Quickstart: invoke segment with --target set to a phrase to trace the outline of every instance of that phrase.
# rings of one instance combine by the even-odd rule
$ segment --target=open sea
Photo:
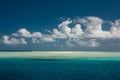
[[[105,60],[85,59],[51,59],[25,59],[21,58],[23,59],[0,59],[0,80],[120,80],[120,60],[110,60],[103,59]]]
[[[106,58],[96,59],[98,58],[84,58],[78,59],[80,58],[68,59],[41,59],[35,58],[37,59],[31,58],[0,58],[0,80],[120,80],[120,59]]]

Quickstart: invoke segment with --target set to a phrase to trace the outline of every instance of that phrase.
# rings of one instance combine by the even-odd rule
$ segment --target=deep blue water
[[[120,80],[120,60],[110,60],[102,59],[104,60],[90,59],[0,59],[0,80]]]

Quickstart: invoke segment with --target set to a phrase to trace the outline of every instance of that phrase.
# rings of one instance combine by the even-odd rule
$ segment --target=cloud
[[[43,42],[54,42],[55,40],[52,36],[48,35],[43,35],[41,39]]]
[[[17,39],[15,38],[10,38],[10,37],[6,35],[5,34],[2,38],[3,43],[8,45],[12,45],[23,44],[27,44],[27,43],[24,38]]]
[[[108,31],[103,31],[102,29],[102,25],[104,21],[100,18],[99,17],[95,17],[89,16],[91,17],[86,17],[81,19],[81,18],[76,19],[76,23],[77,22],[85,26],[86,28],[84,31],[85,34],[83,35],[87,38],[110,38],[111,36],[110,32]]]
[[[112,21],[111,24],[112,25],[110,31],[111,37],[116,38],[120,38],[120,35],[117,34],[120,34],[120,19],[116,20],[115,20],[114,24]]]
[[[33,35],[31,37],[37,38],[41,38],[42,37],[42,33],[38,32],[34,32],[30,35]]]
[[[75,27],[72,28],[72,33],[77,36],[82,36],[84,32],[83,31],[81,28],[81,25],[80,24],[76,24]]]
[[[40,40],[36,38],[32,38],[32,43],[36,44],[40,44]]]
[[[98,17],[90,16],[81,18],[68,19],[59,24],[58,25],[58,26],[51,31],[52,30],[46,30],[50,32],[49,34],[44,34],[41,32],[31,32],[24,28],[19,29],[16,33],[11,33],[13,34],[8,36],[6,35],[1,38],[3,38],[1,43],[12,45],[23,44],[27,44],[28,42],[32,44],[46,44],[50,46],[49,44],[52,43],[56,44],[55,45],[55,46],[59,45],[63,45],[62,47],[94,47],[94,48],[97,47],[105,45],[110,43],[103,44],[101,44],[105,42],[103,41],[115,39],[120,39],[120,35],[117,34],[120,34],[120,19],[116,20],[115,21],[115,22],[110,21],[106,21],[111,23],[107,23],[110,25],[109,30],[103,30],[103,25],[105,21],[102,19]],[[106,27],[108,27],[107,25]]]
[[[61,38],[64,39],[68,37],[63,33],[57,30],[58,29],[53,29],[53,33],[52,34],[53,38],[57,38],[55,39],[59,38],[57,39]]]
[[[13,33],[12,35],[18,37],[31,37],[32,36],[30,32],[24,28],[22,28],[18,30],[17,33]]]
[[[58,27],[62,33],[66,34],[67,35],[71,33],[71,29],[68,25],[73,22],[71,20],[67,20],[65,21],[64,21],[58,25]]]

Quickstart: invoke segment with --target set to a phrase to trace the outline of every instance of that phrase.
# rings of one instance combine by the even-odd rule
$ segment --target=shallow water
[[[41,52],[43,51],[34,52],[30,51],[31,52],[0,52],[0,58],[31,58],[36,59],[34,58],[39,59],[74,59],[79,58],[77,59],[82,58],[120,58],[120,52],[98,52],[92,51],[94,52],[90,51],[73,51],[75,52],[69,51],[45,51]]]
[[[4,58],[0,59],[0,80],[120,80],[120,59],[107,58],[99,59],[95,58],[91,58],[73,59],[36,59],[18,58]]]

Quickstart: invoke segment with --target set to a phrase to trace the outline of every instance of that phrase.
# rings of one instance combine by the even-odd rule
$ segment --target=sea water
[[[63,59],[49,59],[31,58],[0,58],[0,80],[120,80],[120,59],[118,58],[114,59],[116,58],[81,58]]]

